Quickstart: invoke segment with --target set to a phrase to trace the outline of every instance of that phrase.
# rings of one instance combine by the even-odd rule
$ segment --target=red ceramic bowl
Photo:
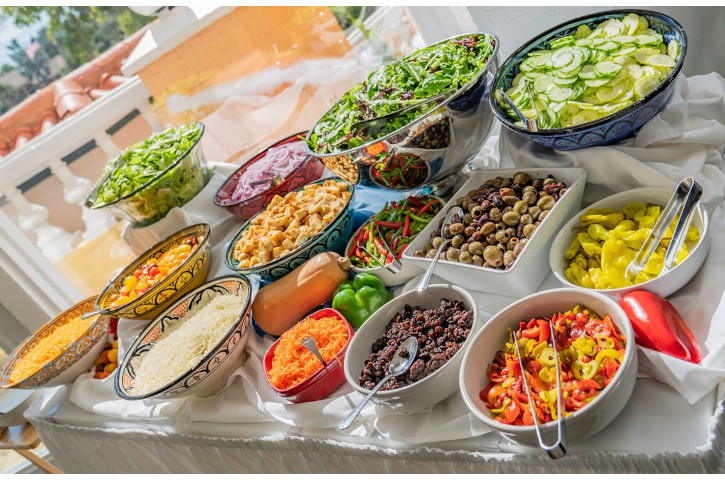
[[[219,188],[214,197],[214,203],[246,221],[247,220],[266,207],[275,195],[282,196],[320,178],[324,170],[324,166],[317,157],[309,156],[278,185],[272,187],[250,198],[239,201],[233,201],[232,196],[238,182],[245,173],[248,167],[264,157],[270,148],[277,147],[294,142],[306,137],[307,132],[302,132],[290,136],[268,147],[260,152],[233,173]]]
[[[343,365],[346,352],[354,333],[353,329],[341,313],[331,308],[324,308],[305,318],[319,319],[324,317],[335,316],[345,323],[348,333],[348,341],[337,355],[339,362],[334,359],[310,377],[293,387],[283,390],[277,389],[271,382],[267,373],[271,368],[275,352],[280,340],[276,341],[265,354],[264,361],[265,376],[273,390],[281,396],[294,403],[299,403],[319,400],[327,396],[345,382],[345,376]]]

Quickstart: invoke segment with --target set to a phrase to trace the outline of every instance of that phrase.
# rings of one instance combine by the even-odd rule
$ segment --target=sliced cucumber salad
[[[550,42],[549,49],[529,52],[528,56],[519,66],[520,70],[507,94],[526,117],[532,119],[538,116],[540,129],[564,128],[595,121],[625,108],[654,90],[670,73],[681,53],[679,43],[675,38],[665,45],[663,36],[650,28],[646,17],[631,13],[620,19],[609,19],[592,29],[586,25],[579,26],[574,34],[559,38]],[[497,95],[499,103],[512,120],[519,120],[513,110]]]

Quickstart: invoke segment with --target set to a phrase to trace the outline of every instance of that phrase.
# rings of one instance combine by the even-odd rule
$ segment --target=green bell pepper
[[[392,298],[392,294],[383,284],[381,280],[371,274],[363,273],[357,273],[352,281],[347,281],[341,284],[336,290],[333,296],[332,308],[339,311],[351,325],[354,329],[358,329],[373,313]]]

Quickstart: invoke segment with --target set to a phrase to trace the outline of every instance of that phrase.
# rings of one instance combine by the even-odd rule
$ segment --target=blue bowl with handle
[[[574,150],[588,147],[612,144],[631,136],[656,115],[666,104],[674,90],[674,80],[682,67],[687,49],[687,38],[684,28],[674,19],[664,14],[652,11],[632,9],[623,9],[592,14],[568,21],[552,28],[516,50],[502,65],[496,75],[493,85],[493,91],[501,90],[507,91],[520,71],[520,65],[528,56],[529,52],[549,48],[551,41],[574,34],[580,25],[587,25],[592,28],[611,18],[621,19],[631,13],[647,18],[651,29],[663,35],[663,44],[668,45],[674,39],[680,44],[680,51],[673,68],[667,76],[654,90],[627,107],[597,120],[565,128],[543,129],[537,132],[530,132],[524,126],[516,124],[496,100],[494,95],[489,96],[492,110],[498,119],[511,130],[544,147],[561,150]]]

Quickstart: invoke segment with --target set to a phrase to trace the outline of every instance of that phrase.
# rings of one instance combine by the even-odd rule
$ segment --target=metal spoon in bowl
[[[327,365],[318,349],[315,341],[313,337],[309,336],[303,339],[301,343],[308,350],[325,366]]]
[[[464,213],[462,207],[452,207],[446,216],[441,226],[441,236],[444,240],[438,248],[428,268],[421,278],[416,288],[419,291],[425,290],[427,287],[442,250],[454,237],[450,232],[450,226],[454,223],[459,223],[463,221]],[[446,235],[446,227],[449,227],[448,231],[448,235]],[[457,217],[457,221],[453,222],[454,217]]]
[[[415,360],[417,355],[418,345],[417,338],[412,336],[405,339],[396,351],[388,367],[388,374],[378,383],[358,406],[344,419],[340,423],[337,427],[341,430],[347,429],[353,422],[367,403],[373,396],[390,378],[401,375],[408,371]]]

